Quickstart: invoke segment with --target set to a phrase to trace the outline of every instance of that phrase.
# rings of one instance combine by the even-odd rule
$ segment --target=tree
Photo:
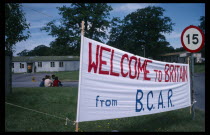
[[[27,50],[26,49],[16,55],[23,56],[51,56],[52,55],[51,48],[44,45],[39,45],[32,50],[31,51]]]
[[[205,16],[201,16],[199,20],[200,21],[200,25],[198,26],[203,32],[205,35]],[[205,43],[204,45],[201,51],[200,51],[202,55],[202,57],[206,58],[205,57]]]
[[[199,20],[200,21],[200,25],[198,26],[205,34],[205,16],[201,16]]]
[[[69,7],[64,6],[62,7],[58,7],[59,13],[62,17],[60,20],[60,25],[56,26],[56,21],[54,20],[48,23],[45,27],[41,28],[41,30],[45,30],[47,33],[48,31],[50,36],[56,37],[55,41],[51,42],[50,45],[54,54],[57,55],[79,55],[80,49],[80,44],[81,22],[84,21],[85,23],[85,36],[92,39],[102,42],[103,40],[107,38],[106,31],[108,28],[110,23],[108,20],[109,13],[112,9],[111,7],[104,3],[74,3]]]
[[[5,51],[6,55],[10,54],[14,51],[13,48],[16,43],[28,39],[30,35],[30,31],[24,31],[29,28],[29,24],[27,23],[23,12],[21,9],[21,5],[17,3],[6,3],[5,6]]]
[[[16,55],[20,56],[28,56],[29,50],[25,49]]]
[[[44,45],[40,45],[36,47],[27,54],[30,56],[51,56],[52,55],[51,48]]]
[[[182,47],[178,48],[177,48],[173,51],[178,52],[182,52],[187,51]]]
[[[28,38],[30,33],[27,31],[26,33],[25,30],[29,28],[29,24],[26,23],[26,20],[23,12],[21,9],[21,5],[16,3],[6,3],[5,6],[5,94],[8,94],[12,92],[12,52],[14,51],[13,48],[16,43],[27,39]]]
[[[111,29],[110,34],[110,39],[108,43],[107,44],[111,45],[118,48],[135,54],[144,56],[144,49],[145,47],[146,56],[144,57],[152,57],[153,59],[157,59],[157,56],[165,52],[168,48],[169,44],[166,40],[164,35],[162,34],[172,32],[174,23],[172,23],[170,18],[163,15],[164,9],[160,7],[150,6],[149,7],[143,8],[129,14],[122,20],[117,19],[113,20],[112,21],[112,26],[115,27]]]

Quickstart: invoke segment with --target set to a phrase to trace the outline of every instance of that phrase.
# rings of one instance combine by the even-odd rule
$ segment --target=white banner
[[[190,81],[189,66],[188,64],[174,63],[162,62],[138,56],[132,54],[84,37],[82,37],[80,61],[80,74],[78,98],[77,115],[77,122],[100,120],[119,118],[151,114],[174,110],[187,107],[191,105],[190,90]]]

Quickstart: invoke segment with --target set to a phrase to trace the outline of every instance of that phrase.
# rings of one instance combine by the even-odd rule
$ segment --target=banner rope
[[[56,118],[60,119],[65,120],[65,125],[67,125],[68,121],[73,123],[74,126],[76,122],[76,121],[69,120],[68,117],[65,118],[57,116],[50,114],[42,112],[32,109],[24,107],[17,105],[11,103],[5,102],[6,104],[17,107],[27,110],[33,111],[39,113],[43,114]]]

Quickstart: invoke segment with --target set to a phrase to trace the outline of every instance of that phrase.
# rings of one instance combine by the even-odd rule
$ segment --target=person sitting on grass
[[[60,80],[58,80],[58,77],[55,77],[55,80],[53,82],[53,87],[57,87],[62,86],[62,84]]]
[[[53,81],[55,80],[55,76],[54,73],[51,77]]]
[[[43,78],[39,86],[41,87],[45,87],[44,84],[45,78]]]
[[[54,81],[50,80],[50,76],[48,75],[46,75],[44,83],[45,87],[51,87],[53,83],[53,82]]]

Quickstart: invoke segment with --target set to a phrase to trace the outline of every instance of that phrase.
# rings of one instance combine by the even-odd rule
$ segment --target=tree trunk
[[[7,95],[11,93],[12,93],[12,53],[11,53],[5,56],[5,95]]]

